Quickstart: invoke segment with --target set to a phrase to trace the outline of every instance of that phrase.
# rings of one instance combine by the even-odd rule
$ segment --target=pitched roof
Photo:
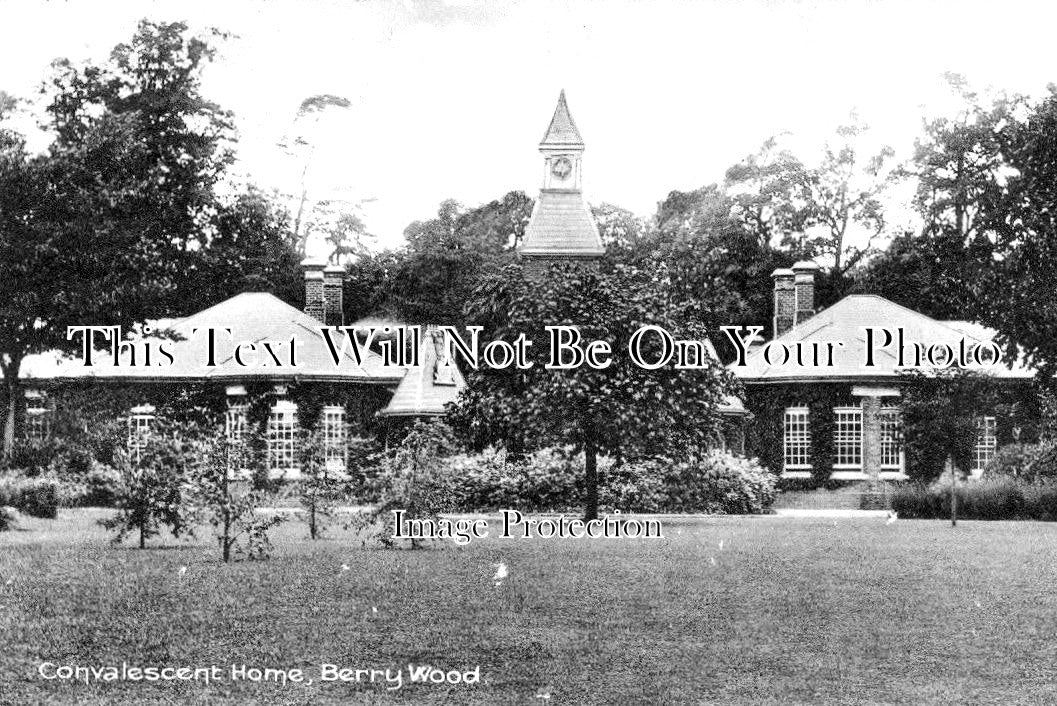
[[[564,90],[562,90],[554,113],[540,146],[567,147],[584,148],[584,142],[569,111],[566,101]]]
[[[537,201],[526,229],[521,251],[523,255],[548,256],[597,257],[604,253],[599,232],[592,215],[579,192],[543,190]]]
[[[438,330],[430,328],[423,334],[421,366],[410,367],[394,393],[388,405],[378,413],[383,416],[431,416],[446,414],[446,404],[455,401],[458,394],[465,386],[465,380],[456,365],[443,365],[443,337]]]
[[[337,366],[319,329],[322,323],[268,293],[243,293],[186,318],[175,321],[168,329],[182,340],[167,340],[150,336],[140,340],[154,344],[153,362],[165,361],[159,355],[157,345],[164,342],[174,359],[171,365],[156,365],[131,367],[128,350],[122,356],[122,365],[114,366],[108,354],[95,356],[93,367],[85,367],[82,360],[70,361],[49,377],[59,378],[85,378],[170,380],[250,378],[257,377],[268,379],[297,378],[333,379],[365,382],[394,383],[403,378],[405,368],[385,366],[381,357],[373,351],[365,351],[362,362],[358,364],[349,349],[345,351]],[[256,353],[244,352],[244,361],[253,355],[257,365],[240,366],[233,356],[234,343],[243,342],[276,341],[274,348],[284,366],[276,366],[268,353],[259,346]],[[203,329],[214,328],[217,336],[215,366],[208,366],[209,354],[208,338]],[[302,342],[296,352],[296,366],[289,366],[290,339]],[[334,344],[340,345],[342,336],[337,336]],[[231,337],[227,336],[222,329],[231,329]]]
[[[824,355],[820,360],[821,365],[797,365],[795,357],[785,364],[768,365],[764,358],[765,345],[749,354],[744,367],[730,366],[735,375],[747,383],[762,382],[824,381],[882,379],[894,379],[908,368],[898,368],[897,341],[884,348],[881,332],[876,333],[874,367],[864,367],[867,351],[864,327],[879,327],[890,330],[894,337],[897,329],[902,329],[909,356],[912,343],[917,342],[928,346],[934,343],[948,344],[957,352],[960,341],[964,338],[967,347],[990,340],[996,332],[978,324],[939,321],[875,295],[850,295],[795,327],[771,342],[784,344],[842,342],[844,347],[834,347],[833,366],[827,366]],[[1035,374],[1018,360],[1010,367],[1002,364],[977,370],[995,377],[1028,379]],[[813,359],[807,358],[804,362],[815,363]],[[777,362],[772,352],[772,361]]]

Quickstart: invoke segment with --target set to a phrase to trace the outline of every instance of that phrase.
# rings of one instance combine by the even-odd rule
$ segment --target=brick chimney
[[[311,258],[306,258],[301,264],[304,273],[305,289],[305,300],[304,309],[305,313],[325,324],[325,284],[324,275],[325,263]]]
[[[810,261],[800,261],[793,265],[795,293],[795,308],[794,325],[798,325],[812,316],[815,312],[815,274],[819,269],[818,265]]]
[[[781,268],[776,270],[771,274],[774,281],[774,302],[773,337],[777,338],[793,327],[795,322],[796,302],[796,294],[794,284],[794,270]]]
[[[339,265],[332,264],[326,266],[323,271],[324,305],[325,325],[330,326],[340,326],[344,325],[343,304],[343,285],[345,269]]]

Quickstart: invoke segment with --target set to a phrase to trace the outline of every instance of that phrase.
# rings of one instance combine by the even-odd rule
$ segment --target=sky
[[[543,172],[538,147],[562,88],[586,144],[583,187],[590,203],[614,203],[647,217],[671,190],[689,190],[722,180],[726,168],[757,150],[766,138],[780,133],[809,163],[853,110],[871,129],[864,150],[887,143],[908,158],[924,118],[953,113],[959,107],[945,87],[944,72],[962,73],[973,86],[1042,95],[1057,73],[1052,34],[1057,7],[1049,3],[813,1],[492,2],[469,0],[307,2],[246,0],[157,2],[37,2],[0,0],[4,26],[0,43],[0,90],[33,99],[54,58],[102,61],[112,46],[131,37],[140,18],[186,22],[198,30],[213,26],[231,33],[203,77],[203,94],[234,112],[239,133],[237,175],[266,189],[295,190],[303,164],[278,146],[292,134],[297,109],[306,97],[325,93],[349,99],[349,108],[328,110],[312,128],[317,145],[307,176],[310,192],[367,201],[363,214],[380,247],[398,247],[406,224],[435,215],[439,203],[449,197],[474,207],[518,188],[535,195]]]

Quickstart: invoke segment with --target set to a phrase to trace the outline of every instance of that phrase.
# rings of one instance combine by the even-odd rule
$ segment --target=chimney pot
[[[332,264],[325,267],[323,271],[324,279],[324,323],[328,326],[340,326],[344,325],[343,302],[343,285],[345,269],[338,264]]]
[[[774,304],[773,337],[777,338],[793,327],[795,320],[795,303],[794,270],[785,268],[778,268],[771,274],[774,281]]]
[[[325,303],[324,280],[324,270],[326,266],[324,262],[307,257],[301,264],[303,270],[305,285],[305,300],[304,309],[305,313],[325,324]]]
[[[816,263],[809,261],[801,261],[793,265],[795,293],[795,308],[794,325],[798,325],[812,316],[815,312],[815,274],[820,269]]]

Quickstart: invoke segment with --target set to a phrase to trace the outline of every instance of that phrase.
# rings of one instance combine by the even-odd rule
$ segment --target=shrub
[[[1031,519],[1043,521],[1057,521],[1057,484],[1050,482],[1041,484],[1033,484],[1022,489],[1025,516]]]
[[[773,502],[777,494],[774,476],[755,461],[720,452],[713,452],[692,460],[675,462],[669,459],[648,459],[615,465],[608,457],[599,459],[599,505],[604,509],[646,513],[715,513],[738,514],[764,512]],[[437,512],[477,512],[513,508],[526,512],[575,512],[583,505],[583,459],[564,448],[545,448],[513,461],[505,450],[489,448],[478,454],[460,453],[437,459],[427,474],[420,474],[418,482]]]
[[[656,513],[668,511],[669,490],[666,473],[670,466],[667,462],[655,459],[649,459],[643,461],[621,464],[602,476],[603,479],[599,489],[599,506],[608,510],[620,510],[624,512]]]
[[[111,466],[93,461],[89,471],[81,477],[62,476],[50,471],[46,476],[58,485],[60,505],[64,507],[113,507],[117,502],[122,486],[122,476],[120,471]]]
[[[9,530],[14,527],[15,521],[15,514],[9,507],[0,507],[0,532]]]
[[[1052,479],[1057,478],[1057,441],[1046,441],[1034,444],[1012,444],[1001,447],[984,470],[984,478],[996,478],[1011,477],[1029,480]]]
[[[1022,477],[1028,465],[1035,459],[1038,449],[1038,445],[1019,444],[1011,444],[999,448],[994,457],[987,465],[983,472],[983,478],[1006,477]]]
[[[1024,519],[1057,520],[1057,484],[1049,482],[1035,484],[1008,477],[987,480],[961,482],[957,487],[957,518],[971,520],[1001,520]],[[949,517],[951,510],[951,489],[949,484],[937,483],[930,486],[907,484],[896,489],[892,495],[892,509],[905,518],[940,519]]]
[[[191,471],[194,487],[194,498],[213,528],[220,548],[222,560],[227,564],[235,556],[244,555],[250,559],[264,559],[269,556],[272,548],[268,532],[286,519],[280,514],[266,516],[257,512],[269,498],[266,494],[236,480],[238,470],[246,467],[247,450],[245,444],[224,439],[215,439],[204,445],[204,462],[195,465]]]
[[[35,476],[44,472],[59,454],[61,442],[53,439],[47,439],[43,441],[20,441],[14,444],[11,450],[3,459],[0,465],[4,470],[26,476]]]
[[[206,461],[206,446],[193,425],[169,424],[150,431],[144,438],[143,448],[134,456],[127,453],[117,453],[114,458],[121,477],[115,500],[117,514],[100,522],[108,529],[117,531],[113,540],[116,544],[132,533],[138,534],[139,548],[144,548],[147,539],[159,534],[162,526],[168,526],[174,537],[184,533],[193,534],[194,512],[189,485],[197,469]]]
[[[668,489],[667,512],[742,514],[760,513],[768,509],[776,497],[775,477],[754,460],[735,456],[725,452],[714,451],[704,455],[698,459],[674,464],[665,483]]]
[[[59,491],[58,484],[50,478],[30,477],[9,475],[0,478],[0,506],[11,506],[28,515],[41,518],[50,519],[56,518],[59,504]]]

